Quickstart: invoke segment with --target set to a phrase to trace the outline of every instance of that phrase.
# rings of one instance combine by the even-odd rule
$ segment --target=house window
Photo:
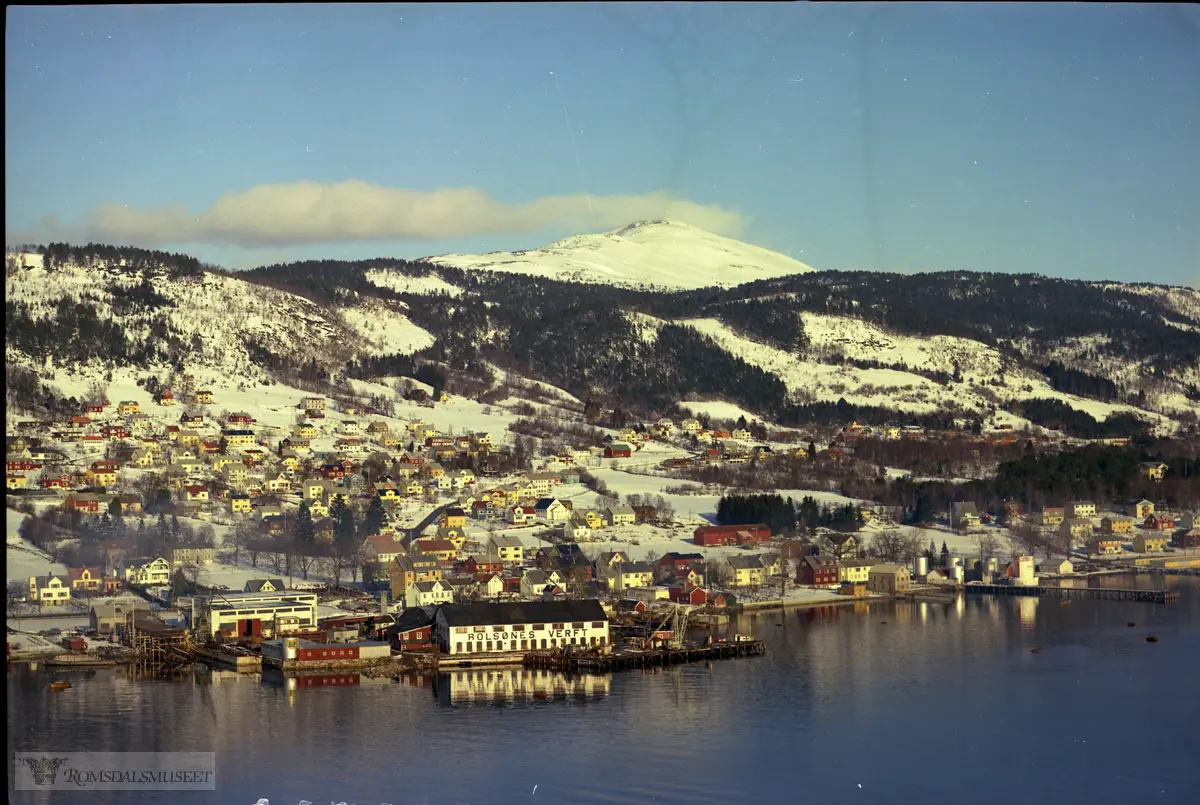
[[[585,624],[581,622],[576,622],[578,623],[572,623],[572,629],[581,629],[585,628]]]
[[[521,649],[523,650],[527,650],[529,641],[527,639],[523,639],[522,641],[521,639]]]
[[[546,629],[545,624],[535,624],[530,627],[531,630],[542,630]]]
[[[555,630],[560,630],[564,629],[565,625],[564,623],[554,623],[552,627]]]
[[[486,641],[487,651],[492,651],[493,641]]]
[[[605,622],[601,621],[591,623],[592,628],[599,629],[604,627]]]
[[[547,641],[544,637],[541,640],[541,649],[544,649],[543,650],[547,648]]]
[[[466,645],[466,652],[470,653],[471,652],[473,651],[473,645],[471,642],[467,642]],[[461,644],[459,644],[460,648],[461,651]]]
[[[606,638],[602,635],[599,639],[599,645],[602,647],[606,645]]]

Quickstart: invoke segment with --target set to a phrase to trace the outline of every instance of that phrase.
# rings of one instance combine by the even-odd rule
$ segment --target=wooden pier
[[[527,653],[523,658],[526,667],[567,672],[606,672],[658,667],[677,664],[762,655],[767,651],[763,641],[748,641],[692,648],[634,651],[626,650],[607,655],[576,655],[545,652]]]
[[[1180,594],[1176,591],[1158,590],[1145,590],[1125,588],[1028,586],[984,584],[967,584],[964,588],[966,593],[1060,598],[1067,599],[1089,599],[1165,603],[1177,600]]]

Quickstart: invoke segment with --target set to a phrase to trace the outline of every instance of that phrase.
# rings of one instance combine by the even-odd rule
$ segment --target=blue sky
[[[134,243],[190,253],[233,269],[305,257],[415,256],[535,247],[558,237],[660,216],[679,219],[789,254],[820,269],[1027,271],[1076,278],[1200,284],[1200,10],[1193,6],[993,4],[636,4],[61,7],[6,9],[6,237],[9,242],[60,240]]]

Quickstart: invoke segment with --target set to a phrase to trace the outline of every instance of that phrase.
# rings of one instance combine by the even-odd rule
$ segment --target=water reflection
[[[515,667],[477,669],[457,669],[437,674],[433,679],[432,689],[435,697],[440,705],[478,704],[602,698],[609,696],[611,680],[609,675],[571,674],[546,670]]]
[[[1040,598],[1029,596],[1018,597],[1018,617],[1021,628],[1025,631],[1033,631],[1035,626],[1038,607]]]

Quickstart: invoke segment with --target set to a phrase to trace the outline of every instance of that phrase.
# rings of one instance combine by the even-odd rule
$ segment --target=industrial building
[[[317,627],[317,594],[295,591],[253,592],[216,594],[208,597],[198,597],[193,604],[193,622],[211,637],[224,633],[237,637],[269,638],[291,633],[314,631]]]
[[[433,641],[449,656],[505,653],[566,648],[570,646],[599,650],[604,653],[612,651],[608,617],[597,600],[516,603],[445,604],[439,607],[434,617]]]

